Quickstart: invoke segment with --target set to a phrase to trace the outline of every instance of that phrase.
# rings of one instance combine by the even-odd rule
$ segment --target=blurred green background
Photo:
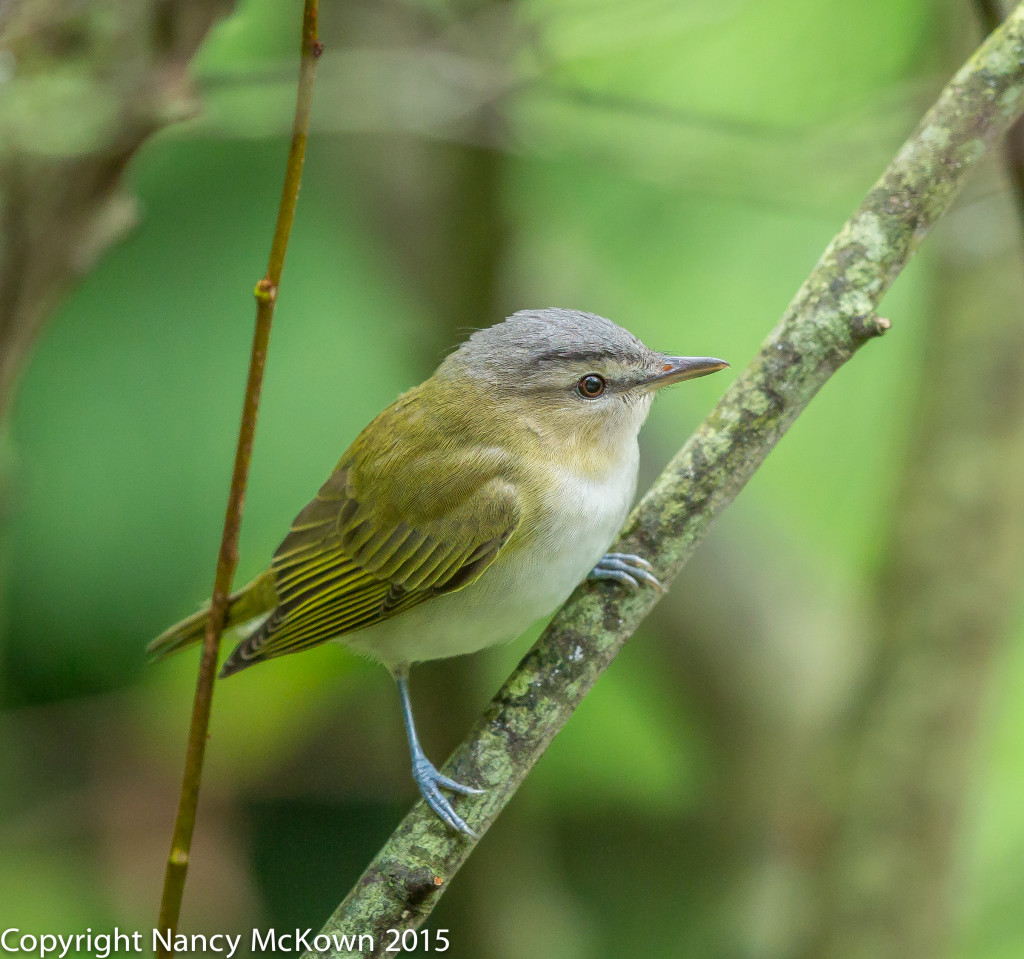
[[[830,239],[979,35],[969,4],[892,0],[827,5],[803,0],[707,0],[324,3],[314,127],[272,340],[243,531],[239,583],[256,572],[362,425],[401,392],[427,376],[452,343],[519,308],[559,305],[603,313],[663,351],[724,356],[742,370]],[[1020,250],[1013,207],[992,161],[884,301],[893,330],[838,374],[788,434],[551,749],[448,891],[429,926],[450,928],[453,957],[524,957],[887,955],[891,941],[860,951],[823,931],[835,918],[819,888],[838,888],[834,839],[851,817],[836,769],[852,762],[848,717],[859,713],[887,610],[906,499],[919,418],[934,400],[969,406],[928,374],[935,342],[981,317],[1020,324]],[[147,666],[144,643],[210,594],[254,316],[250,289],[263,270],[284,168],[301,3],[247,0],[212,32],[192,68],[203,111],[148,142],[129,168],[142,224],[85,276],[52,318],[20,382],[4,445],[0,749],[0,924],[39,932],[153,926],[179,784],[197,654]],[[331,645],[218,684],[183,930],[319,927],[415,798],[396,697],[387,673]],[[912,765],[936,735],[956,753],[889,823],[909,858],[930,817],[930,787],[942,795],[938,854],[919,863],[943,888],[923,906],[913,896],[913,865],[870,862],[854,887],[893,885],[894,910],[917,909],[954,956],[989,959],[1024,955],[1024,650],[1014,556],[991,558],[1012,581],[998,596],[966,596],[997,615],[967,674],[916,672],[891,683],[896,698],[919,682],[927,697],[968,699],[950,729],[906,734]],[[427,754],[442,759],[527,647],[527,641],[412,673]],[[648,483],[720,396],[732,371],[661,395],[641,440]],[[982,501],[990,471],[967,472]],[[1008,409],[1022,386],[1001,384]]]

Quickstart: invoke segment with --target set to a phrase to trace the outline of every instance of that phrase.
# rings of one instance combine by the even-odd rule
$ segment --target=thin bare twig
[[[177,930],[188,867],[207,738],[221,634],[224,627],[230,590],[237,564],[239,535],[271,325],[297,201],[308,134],[316,63],[323,49],[318,37],[318,0],[306,0],[302,25],[301,58],[296,109],[284,184],[266,274],[255,286],[257,309],[249,372],[211,604],[196,687],[180,799],[166,872],[157,929],[161,931],[160,957],[169,956],[174,950],[163,945],[164,937],[170,941]]]

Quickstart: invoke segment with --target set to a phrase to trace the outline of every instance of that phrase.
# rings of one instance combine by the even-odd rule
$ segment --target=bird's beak
[[[651,389],[657,389],[675,383],[707,375],[728,367],[730,364],[721,359],[706,357],[681,357],[663,356],[657,370],[644,381],[644,385]]]

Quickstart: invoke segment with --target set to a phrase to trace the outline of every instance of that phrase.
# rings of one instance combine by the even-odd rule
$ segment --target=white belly
[[[595,481],[564,473],[545,508],[542,536],[529,549],[499,553],[494,563],[473,583],[460,590],[437,597],[391,619],[343,637],[340,642],[389,666],[468,653],[516,638],[532,624],[557,609],[603,555],[622,526],[635,493],[638,456],[635,442],[615,467]]]

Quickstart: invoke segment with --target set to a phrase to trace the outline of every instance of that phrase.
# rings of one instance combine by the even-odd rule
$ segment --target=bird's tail
[[[278,604],[278,598],[271,570],[267,570],[230,596],[225,629],[235,628],[269,614]],[[149,643],[146,650],[154,660],[161,660],[204,639],[210,608],[209,602],[202,609],[169,628]]]

